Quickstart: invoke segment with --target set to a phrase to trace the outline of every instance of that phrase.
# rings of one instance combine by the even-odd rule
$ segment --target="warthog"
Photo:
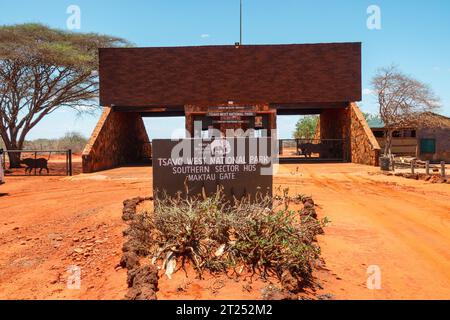
[[[21,160],[21,163],[26,165],[25,173],[29,173],[31,174],[32,169],[40,169],[38,174],[41,174],[43,169],[47,170],[47,174],[49,173],[48,164],[48,160],[44,158],[40,158],[36,159],[32,158],[26,158]]]
[[[329,146],[323,144],[303,143],[305,144],[300,144],[298,148],[298,153],[299,155],[303,155],[306,157],[311,157],[313,153],[318,153],[320,157],[325,157],[329,156]]]

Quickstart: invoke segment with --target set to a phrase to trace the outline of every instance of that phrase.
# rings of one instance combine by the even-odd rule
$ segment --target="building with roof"
[[[394,155],[401,156],[409,156],[426,161],[438,162],[443,161],[450,162],[450,118],[434,113],[429,112],[427,115],[427,120],[431,125],[424,124],[420,126],[412,127],[399,128],[393,132],[391,151]],[[385,130],[383,121],[379,119],[370,119],[368,123],[382,150],[385,146]]]
[[[149,140],[141,117],[161,117],[184,116],[186,130],[192,137],[203,134],[194,131],[194,121],[202,122],[202,131],[213,128],[224,132],[228,129],[260,130],[265,129],[271,134],[271,130],[277,128],[277,115],[320,114],[320,139],[340,140],[338,153],[341,160],[372,165],[377,165],[380,147],[355,102],[361,101],[361,43],[327,43],[321,44],[259,45],[140,48],[107,48],[99,50],[100,103],[105,109],[83,153],[83,172],[91,172],[141,160],[148,151]]]

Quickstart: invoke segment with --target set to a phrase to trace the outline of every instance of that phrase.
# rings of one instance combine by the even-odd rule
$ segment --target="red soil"
[[[449,299],[450,271],[450,186],[379,175],[369,175],[375,168],[350,164],[322,164],[318,165],[282,165],[274,180],[275,186],[289,187],[291,192],[312,195],[319,207],[319,216],[328,216],[332,221],[324,236],[319,237],[327,270],[315,272],[323,288],[317,293],[331,293],[338,299]],[[126,270],[115,268],[120,259],[125,225],[121,219],[122,200],[129,198],[148,195],[151,191],[151,168],[121,168],[99,173],[69,177],[7,177],[6,184],[0,186],[0,293],[0,299],[122,299],[126,292]],[[186,279],[181,270],[171,281],[163,277],[160,282],[159,299],[178,299],[182,298],[235,299],[259,298],[261,286],[266,283],[255,282],[250,293],[246,292],[241,282],[225,279],[225,288],[219,280],[210,278],[198,282],[193,276]],[[366,286],[368,265],[379,265],[382,273],[382,290],[369,290]],[[69,265],[79,265],[82,271],[81,289],[75,290],[66,288]],[[187,285],[187,294],[177,287]]]

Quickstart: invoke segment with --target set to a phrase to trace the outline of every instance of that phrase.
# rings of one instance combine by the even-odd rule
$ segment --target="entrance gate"
[[[346,144],[345,139],[281,139],[279,142],[279,160],[281,163],[286,162],[319,162],[323,161],[328,162],[346,162],[344,149]]]

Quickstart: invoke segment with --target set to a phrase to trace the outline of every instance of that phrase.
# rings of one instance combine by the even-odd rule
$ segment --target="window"
[[[415,138],[416,136],[416,130],[410,129],[412,130],[404,130],[403,135],[406,138]]]
[[[384,130],[374,130],[373,133],[376,138],[383,138],[384,136]]]
[[[420,150],[421,154],[429,153],[434,154],[436,151],[436,140],[434,139],[421,139],[420,142]]]

